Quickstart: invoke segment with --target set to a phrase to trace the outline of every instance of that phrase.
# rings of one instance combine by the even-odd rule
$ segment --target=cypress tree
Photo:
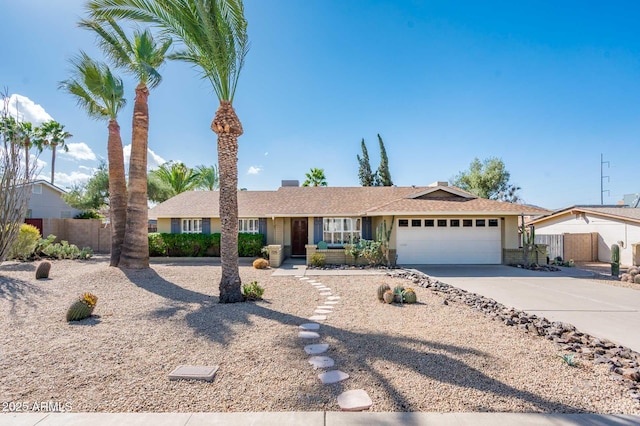
[[[364,137],[361,142],[362,151],[363,155],[362,158],[357,154],[357,159],[359,164],[359,168],[358,175],[360,182],[361,186],[365,187],[368,186],[374,186],[374,176],[371,170],[371,168],[367,149],[366,147]]]
[[[376,173],[375,180],[375,186],[392,186],[393,184],[390,173],[388,165],[388,160],[383,140],[378,133],[378,137],[380,148],[380,156],[381,158],[379,167]]]

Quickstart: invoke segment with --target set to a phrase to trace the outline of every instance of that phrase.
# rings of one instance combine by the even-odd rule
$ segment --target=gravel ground
[[[73,411],[131,412],[296,411],[339,410],[335,397],[344,390],[364,388],[373,400],[372,411],[477,412],[582,412],[640,414],[640,405],[629,397],[623,382],[613,381],[605,366],[583,361],[580,367],[568,367],[559,357],[559,350],[552,342],[493,321],[473,309],[453,303],[444,306],[440,297],[421,287],[415,288],[420,303],[413,305],[383,305],[374,297],[379,283],[408,284],[400,279],[381,276],[327,276],[320,281],[342,298],[321,328],[319,342],[330,343],[329,355],[335,359],[338,368],[352,376],[344,382],[322,386],[302,347],[310,342],[298,338],[298,327],[326,300],[310,285],[293,277],[271,277],[271,271],[241,266],[242,282],[256,280],[266,289],[264,302],[227,305],[217,304],[220,267],[199,263],[156,264],[148,271],[125,271],[109,267],[104,259],[81,262],[55,261],[50,280],[35,281],[35,264],[4,263],[0,268],[0,329],[5,330],[0,339],[0,401],[5,409],[7,402],[57,402],[69,404]],[[220,365],[214,382],[168,381],[168,373],[180,364]],[[93,318],[69,324],[63,318],[72,300],[86,290],[100,297]]]
[[[597,262],[576,262],[576,268],[589,271],[597,274],[590,280],[596,283],[640,290],[640,284],[625,282],[620,281],[620,278],[611,277],[611,267],[609,263]],[[623,267],[620,271],[620,275],[626,272],[628,268]]]

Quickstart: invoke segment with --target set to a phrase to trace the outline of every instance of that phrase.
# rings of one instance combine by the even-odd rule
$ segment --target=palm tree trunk
[[[126,204],[127,200],[123,150],[120,132],[120,127],[116,120],[112,119],[109,121],[108,156],[109,192],[111,225],[111,249],[110,266],[118,266],[120,259],[121,249],[124,239],[126,220]]]
[[[28,181],[30,176],[29,165],[29,142],[26,142],[25,145],[25,181]]]
[[[126,231],[119,266],[134,269],[144,269],[149,267],[148,226],[147,181],[147,155],[149,122],[148,101],[149,92],[147,86],[141,83],[136,88],[136,95],[134,107],[131,158],[130,156],[128,198],[126,218]]]
[[[221,280],[219,286],[220,298],[219,303],[232,303],[244,301],[241,289],[241,282],[238,263],[238,222],[237,187],[238,179],[237,162],[238,144],[237,139],[243,132],[241,124],[230,102],[222,100],[211,126],[212,130],[218,135],[218,156],[220,180],[220,194],[219,211],[221,222]]]
[[[56,144],[51,144],[52,153],[51,172],[51,184],[54,185],[54,175],[55,169],[56,149]]]

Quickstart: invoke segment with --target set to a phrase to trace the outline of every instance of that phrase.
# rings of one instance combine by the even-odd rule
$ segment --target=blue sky
[[[426,185],[437,180],[447,180],[468,167],[473,158],[501,157],[526,202],[553,209],[575,204],[600,204],[600,153],[609,164],[604,201],[613,205],[625,194],[640,192],[638,176],[640,153],[640,4],[632,1],[559,1],[291,0],[245,0],[251,45],[234,104],[246,132],[239,140],[239,186],[252,190],[277,189],[282,179],[300,179],[313,167],[324,168],[329,186],[358,186],[356,155],[361,153],[360,140],[365,137],[373,170],[379,165],[378,132],[384,140],[395,185]],[[56,183],[66,186],[85,178],[106,154],[107,124],[90,120],[69,96],[56,89],[59,81],[67,78],[68,59],[82,49],[99,58],[92,34],[75,26],[83,12],[84,1],[1,0],[0,86],[20,96],[22,110],[37,111],[30,100],[72,132],[72,151],[56,160]],[[210,87],[189,66],[171,61],[161,70],[165,80],[150,95],[150,165],[166,160],[182,161],[189,166],[216,164],[216,139],[209,127],[218,103]],[[129,103],[119,117],[124,145],[130,144],[130,128],[135,82],[124,75]],[[49,176],[50,153],[42,153],[43,176]]]

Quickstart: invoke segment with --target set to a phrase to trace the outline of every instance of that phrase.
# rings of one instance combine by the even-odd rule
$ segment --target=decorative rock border
[[[543,317],[530,314],[523,311],[508,307],[494,300],[441,282],[423,273],[413,270],[394,270],[386,275],[408,280],[421,287],[428,289],[444,297],[443,304],[447,305],[451,302],[459,302],[482,312],[494,320],[501,321],[508,326],[516,327],[527,333],[538,335],[554,342],[564,351],[575,353],[578,357],[592,361],[596,364],[608,364],[614,380],[624,381],[631,397],[640,403],[640,354],[626,347],[618,345],[605,339],[600,339],[581,332],[573,325],[561,322],[552,322]]]

